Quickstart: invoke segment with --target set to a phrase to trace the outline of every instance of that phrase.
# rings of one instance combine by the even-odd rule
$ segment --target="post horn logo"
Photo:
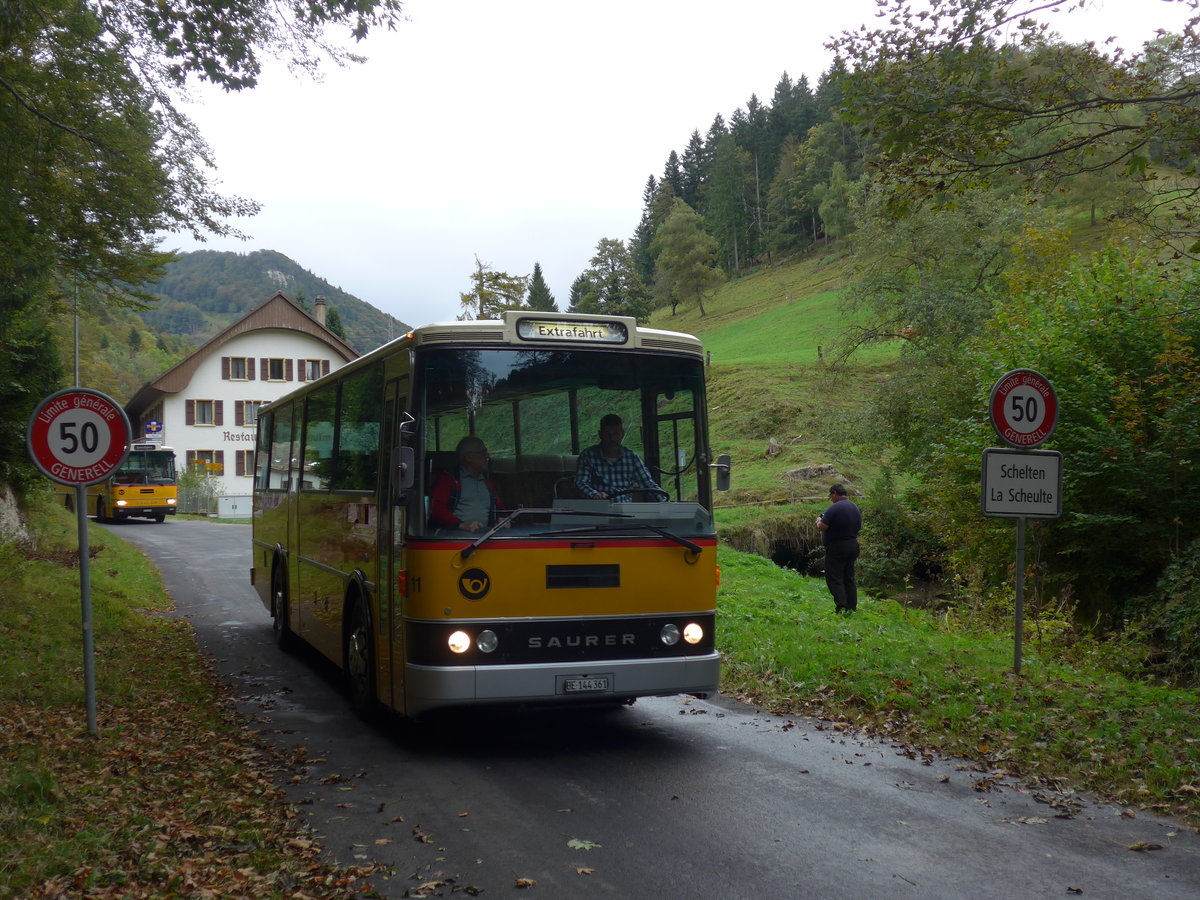
[[[483,598],[488,592],[490,588],[490,579],[486,572],[480,569],[474,568],[468,570],[461,575],[459,581],[459,591],[467,600],[477,601]]]

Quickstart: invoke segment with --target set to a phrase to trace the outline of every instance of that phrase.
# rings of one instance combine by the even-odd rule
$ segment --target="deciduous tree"
[[[1200,0],[1179,0],[1193,11],[1183,35],[1165,36],[1133,53],[1094,44],[1070,45],[1056,38],[1037,16],[1055,7],[1085,15],[1092,0],[886,0],[883,19],[890,25],[844,33],[831,46],[852,65],[853,76],[840,82],[844,95],[841,110],[879,143],[881,170],[896,193],[895,202],[917,202],[931,192],[965,189],[1009,176],[1040,195],[1075,175],[1100,172],[1135,181],[1145,188],[1137,213],[1140,222],[1183,250],[1195,250],[1196,217],[1200,210],[1195,148],[1200,137],[1200,84],[1195,63],[1200,46]]]
[[[680,304],[695,302],[702,316],[706,315],[703,298],[723,282],[724,278],[715,265],[716,242],[704,229],[700,216],[680,199],[676,199],[671,212],[658,231],[655,240],[657,255],[655,291],[660,298],[671,306],[673,316]]]
[[[582,274],[582,295],[576,305],[577,311],[635,317],[640,323],[648,319],[652,307],[650,293],[635,271],[630,255],[623,241],[605,238],[599,241],[588,268]]]

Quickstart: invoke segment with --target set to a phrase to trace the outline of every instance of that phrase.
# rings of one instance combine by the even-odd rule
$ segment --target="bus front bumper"
[[[715,652],[703,656],[678,658],[595,661],[538,665],[435,667],[407,664],[405,668],[405,714],[414,716],[433,709],[471,705],[534,704],[540,705],[606,703],[619,702],[645,696],[669,696],[679,694],[706,696],[719,690],[719,654]]]

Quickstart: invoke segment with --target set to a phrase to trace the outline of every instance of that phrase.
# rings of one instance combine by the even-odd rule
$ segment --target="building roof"
[[[358,354],[352,347],[322,324],[316,318],[297,306],[282,291],[278,291],[263,303],[224,330],[156,379],[142,386],[124,407],[132,421],[157,403],[164,395],[178,393],[187,387],[201,363],[232,338],[257,330],[284,330],[307,334],[323,342],[347,362],[357,359]]]

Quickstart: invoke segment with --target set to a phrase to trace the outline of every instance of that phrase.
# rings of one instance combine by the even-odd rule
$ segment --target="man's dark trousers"
[[[826,545],[825,576],[827,586],[834,599],[837,612],[852,611],[857,609],[857,591],[855,571],[855,564],[860,552],[859,542],[856,538],[833,541]]]

